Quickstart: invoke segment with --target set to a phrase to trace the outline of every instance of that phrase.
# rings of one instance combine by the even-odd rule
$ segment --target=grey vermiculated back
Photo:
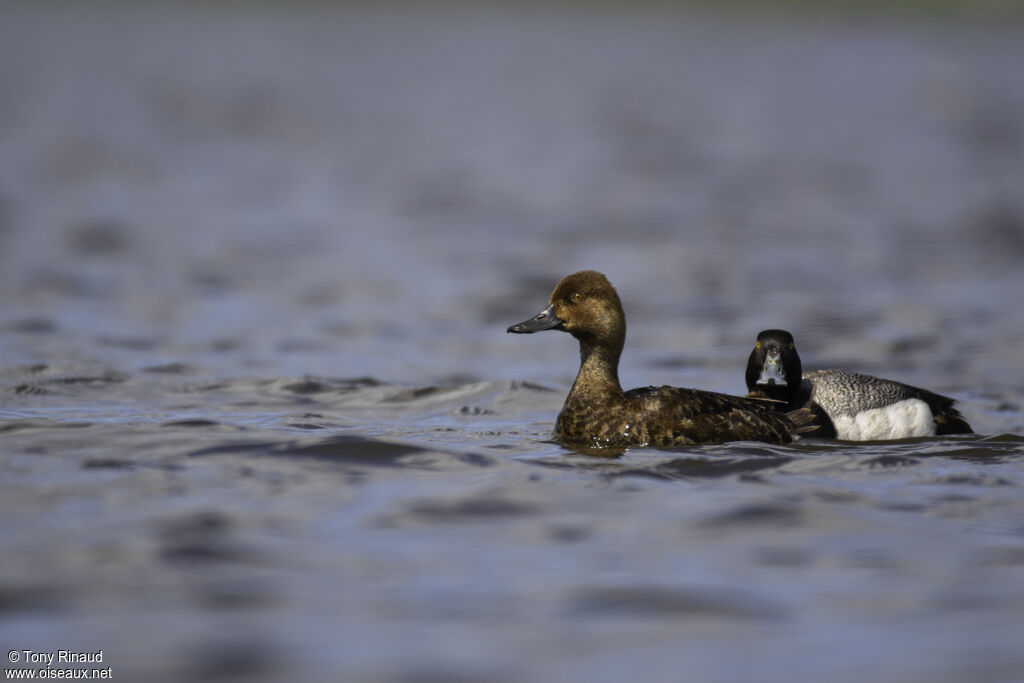
[[[813,382],[812,398],[832,416],[853,416],[865,410],[881,408],[906,399],[916,398],[931,404],[938,399],[940,404],[952,402],[944,397],[894,381],[837,369],[811,371],[804,374],[804,382]]]

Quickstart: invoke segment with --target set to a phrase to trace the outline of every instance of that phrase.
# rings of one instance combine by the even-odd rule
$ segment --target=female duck
[[[797,423],[808,418],[805,412],[786,416],[763,401],[683,388],[651,387],[623,391],[618,380],[617,369],[626,333],[625,317],[618,295],[603,274],[593,271],[582,271],[562,278],[552,294],[547,307],[537,316],[508,328],[511,333],[530,333],[552,329],[570,332],[580,343],[581,367],[556,423],[555,436],[559,440],[591,446],[623,447],[640,445],[675,446],[743,440],[789,443],[799,429]]]
[[[834,369],[812,371],[803,375],[801,362],[791,334],[783,330],[765,330],[760,333],[748,360],[746,382],[751,397],[768,398],[781,401],[780,408],[784,410],[806,407],[814,413],[814,423],[819,427],[812,435],[847,440],[884,440],[947,434],[971,433],[972,429],[953,406],[954,399],[891,380]]]

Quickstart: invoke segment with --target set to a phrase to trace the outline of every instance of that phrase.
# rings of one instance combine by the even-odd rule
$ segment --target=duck
[[[954,405],[955,399],[896,381],[838,369],[823,369],[804,373],[793,335],[786,330],[770,329],[759,332],[749,357],[745,377],[749,397],[775,400],[780,410],[809,409],[813,416],[810,423],[816,427],[811,436],[851,441],[891,440],[940,435],[973,433],[972,429]]]
[[[591,448],[620,448],[636,446],[674,447],[735,441],[759,441],[782,444],[792,441],[810,415],[802,410],[785,413],[775,410],[772,402],[693,389],[664,386],[651,386],[623,391],[618,378],[618,366],[626,335],[626,319],[619,296],[604,274],[593,270],[584,270],[563,277],[556,285],[546,307],[537,315],[507,328],[507,333],[528,334],[549,330],[567,332],[578,340],[581,358],[579,370],[555,424],[554,437],[560,442]]]

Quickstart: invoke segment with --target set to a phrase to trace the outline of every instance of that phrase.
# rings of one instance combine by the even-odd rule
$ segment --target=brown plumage
[[[617,370],[626,332],[625,316],[617,293],[604,275],[595,271],[581,271],[565,277],[557,284],[546,309],[533,318],[508,328],[508,332],[529,333],[550,329],[567,331],[579,341],[581,356],[580,370],[556,422],[555,437],[564,442],[589,446],[619,447],[640,445],[676,446],[744,440],[789,443],[806,416],[800,412],[785,414],[774,411],[768,402],[704,391],[666,386],[641,388],[623,391],[618,379]]]

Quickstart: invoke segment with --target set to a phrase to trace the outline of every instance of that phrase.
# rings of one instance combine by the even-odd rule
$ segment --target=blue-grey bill
[[[782,366],[781,358],[779,354],[768,354],[757,382],[758,385],[770,385],[786,386],[787,384],[784,370]]]
[[[551,306],[549,306],[540,313],[532,318],[507,328],[507,333],[531,333],[556,328],[563,324],[563,321],[554,314]]]

